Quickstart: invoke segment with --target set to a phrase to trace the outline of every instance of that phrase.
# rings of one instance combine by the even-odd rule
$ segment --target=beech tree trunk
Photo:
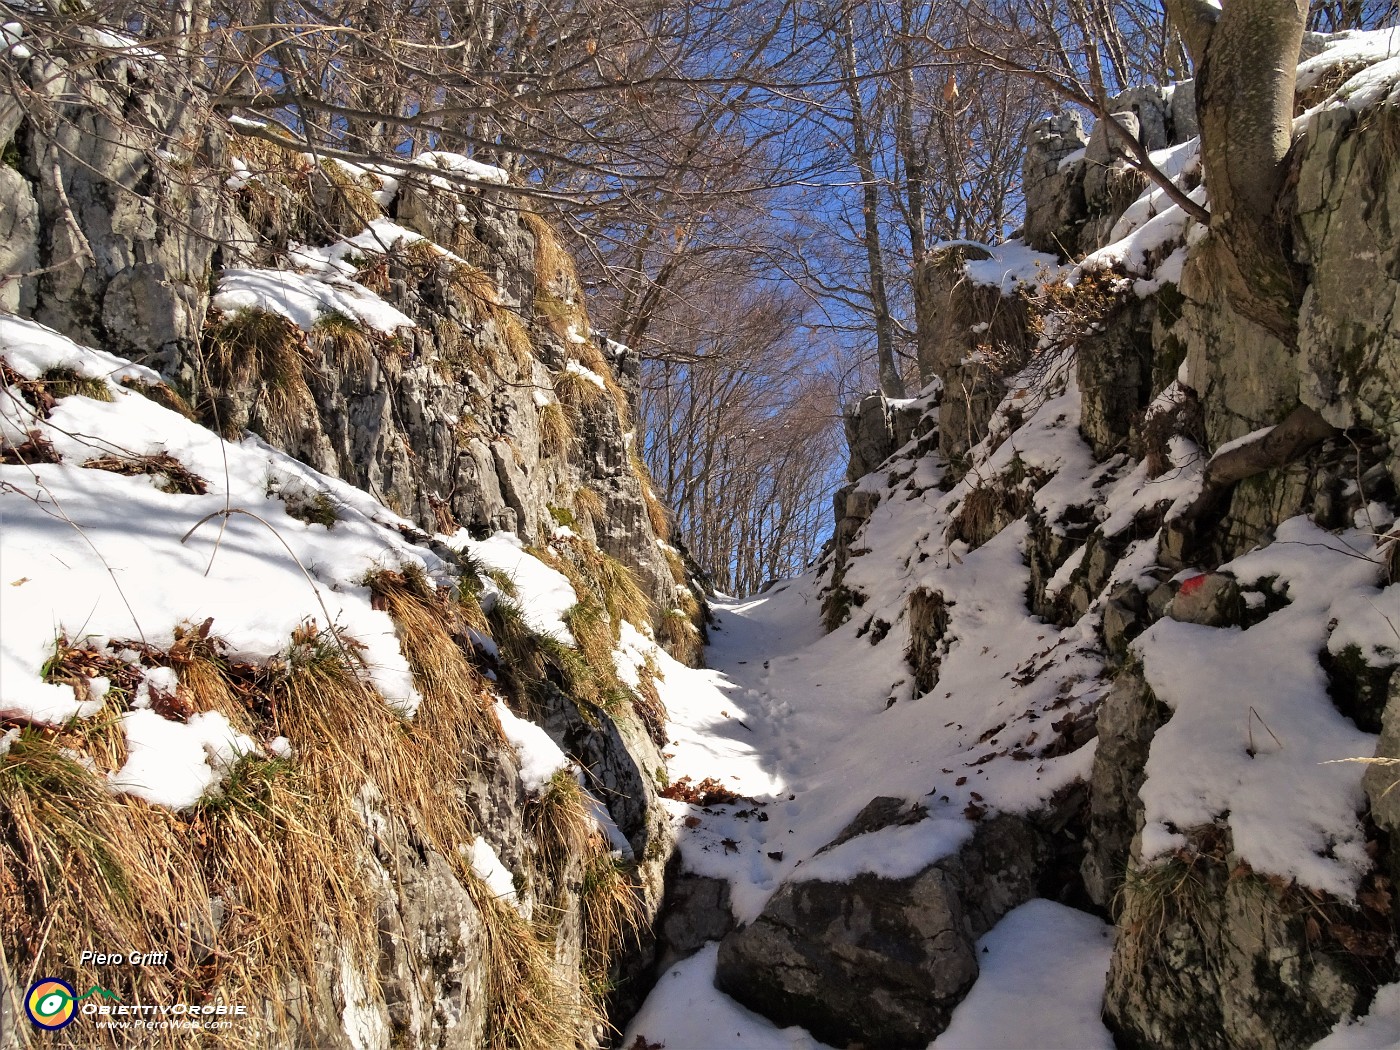
[[[1203,0],[1166,0],[1169,13],[1180,29],[1194,62],[1204,171],[1210,197],[1212,240],[1223,292],[1241,313],[1264,326],[1291,346],[1296,340],[1296,314],[1303,287],[1292,261],[1287,218],[1280,214],[1279,204],[1286,177],[1285,159],[1290,149],[1297,62],[1307,16],[1308,0],[1226,0],[1222,10]]]

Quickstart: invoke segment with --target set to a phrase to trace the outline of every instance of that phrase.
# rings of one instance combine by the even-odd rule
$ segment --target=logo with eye
[[[73,987],[66,982],[55,978],[44,978],[32,984],[26,996],[25,1007],[30,1021],[38,1028],[54,1032],[65,1027],[75,1019],[76,1013],[75,1005],[76,993]]]
[[[107,989],[95,985],[81,995],[77,995],[73,986],[61,979],[45,977],[31,985],[25,998],[25,1010],[32,1024],[45,1031],[57,1031],[72,1023],[77,1014],[76,1003],[95,995],[103,999],[119,1001],[119,996]]]

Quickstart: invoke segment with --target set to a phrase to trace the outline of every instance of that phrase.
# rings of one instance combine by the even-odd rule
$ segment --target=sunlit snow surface
[[[12,389],[0,397],[0,437],[21,446],[32,431],[52,443],[62,462],[0,467],[0,714],[51,725],[113,709],[102,679],[79,696],[71,686],[43,682],[42,670],[60,636],[120,655],[129,641],[169,648],[177,628],[212,618],[212,634],[226,642],[232,658],[261,663],[287,651],[293,632],[310,621],[362,646],[368,682],[405,717],[414,715],[419,699],[389,615],[372,608],[365,577],[374,570],[414,566],[446,581],[448,569],[433,553],[406,540],[398,529],[408,524],[365,493],[319,473],[251,436],[231,443],[119,383],[157,383],[156,373],[106,353],[85,348],[34,322],[0,314],[0,354],[18,374],[31,380],[56,367],[99,381],[112,401],[73,395],[59,399],[45,420]],[[244,753],[293,754],[286,739],[255,741],[233,729],[222,712],[210,711],[176,722],[151,710],[150,689],[173,693],[178,681],[170,668],[152,667],[122,719],[129,757],[108,786],[172,808],[187,808],[218,787],[229,769]],[[576,599],[565,577],[522,550],[518,538],[501,533],[477,542],[462,535],[459,544],[510,579],[526,622],[571,642],[560,616]],[[539,791],[568,760],[540,728],[512,714],[499,706],[527,790]],[[132,457],[167,454],[208,484],[203,496],[163,491],[158,476],[128,476],[82,466],[97,457]],[[313,498],[328,501],[337,519],[331,528],[289,515],[288,505]],[[483,598],[499,598],[498,586],[486,579]]]

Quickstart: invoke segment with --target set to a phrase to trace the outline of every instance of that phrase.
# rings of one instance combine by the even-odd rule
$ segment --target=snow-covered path
[[[662,691],[671,717],[670,765],[673,778],[712,779],[752,801],[702,810],[676,801],[672,806],[686,870],[728,879],[737,920],[751,921],[784,879],[814,875],[836,880],[866,869],[902,875],[954,849],[971,831],[962,811],[968,797],[943,770],[964,764],[965,735],[954,721],[937,736],[927,723],[932,716],[947,721],[947,709],[913,703],[901,687],[903,639],[877,646],[854,640],[855,623],[826,636],[822,629],[816,584],[809,576],[781,583],[757,598],[717,600],[707,670],[697,671],[667,663]],[[984,975],[936,1048],[1011,1046],[1021,1030],[1027,1045],[1112,1046],[1098,1016],[1110,943],[1104,923],[1049,902],[1036,901],[1013,913],[983,941]],[[819,1050],[824,1046],[800,1028],[781,1030],[712,988],[717,949],[712,945],[666,972],[627,1032],[623,1045],[631,1048],[639,1037],[672,1050],[716,1050],[743,1047]],[[812,859],[872,797],[883,794],[922,800],[932,813],[918,834],[883,843],[864,835],[859,853],[837,850]],[[1055,1017],[1007,1021],[1006,1001],[1025,1002],[1028,989],[1043,990]],[[1059,1042],[1029,1026],[1053,1021]]]

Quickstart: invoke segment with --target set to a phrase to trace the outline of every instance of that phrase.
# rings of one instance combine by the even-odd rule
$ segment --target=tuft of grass
[[[634,572],[622,563],[581,538],[559,539],[548,549],[532,551],[539,558],[568,577],[578,596],[592,595],[613,624],[612,641],[618,641],[618,625],[624,619],[640,629],[650,625],[654,610],[650,598],[643,592]]]
[[[354,375],[364,375],[369,371],[373,358],[372,338],[361,322],[340,311],[333,311],[319,315],[308,336],[308,341],[312,347],[322,353],[337,370]]]
[[[948,529],[948,539],[961,539],[974,548],[981,546],[1031,508],[1033,495],[1025,486],[1007,484],[1002,478],[982,482],[964,496]]]
[[[186,399],[167,383],[161,382],[149,384],[128,376],[120,381],[120,385],[144,396],[162,406],[183,416],[192,421],[197,421],[197,415]]]
[[[603,520],[606,510],[604,501],[597,491],[589,486],[584,485],[578,487],[573,494],[573,505],[577,513],[585,516],[595,524]]]
[[[373,219],[383,217],[383,210],[374,197],[374,192],[380,188],[379,181],[370,174],[354,175],[333,159],[322,159],[319,166],[320,185],[314,185],[318,217],[323,225],[343,235],[353,235],[364,229]]]
[[[595,975],[595,981],[606,989],[612,962],[630,939],[635,942],[645,920],[643,891],[634,876],[634,867],[614,857],[604,849],[600,849],[586,863],[579,892],[588,951],[584,966]]]
[[[1136,867],[1130,865],[1115,896],[1113,911],[1120,913],[1119,923],[1137,933],[1148,943],[1157,943],[1166,927],[1178,921],[1190,921],[1199,910],[1202,902],[1210,892],[1206,870],[1207,860],[1194,854],[1179,852],[1160,861]]]
[[[593,411],[606,402],[605,388],[600,387],[588,377],[575,371],[565,369],[555,374],[553,381],[554,390],[559,402],[571,410],[575,415]]]
[[[310,524],[318,524],[330,530],[340,519],[338,506],[334,499],[325,491],[319,490],[313,493],[304,491],[299,493],[290,494],[285,492],[279,494],[285,506],[286,513],[292,517]]]
[[[469,641],[465,647],[457,639],[468,639],[467,629],[482,631],[488,624],[469,589],[436,588],[420,568],[410,567],[398,572],[379,571],[367,579],[375,606],[387,612],[395,624],[400,643],[414,673],[415,683],[424,701],[412,725],[413,737],[423,746],[433,751],[445,748],[449,755],[479,757],[487,750],[506,743],[485,679],[472,661]]]
[[[704,639],[699,629],[683,609],[676,608],[669,611],[660,618],[656,634],[657,642],[678,661],[688,666],[699,667],[703,662]]]
[[[486,614],[491,636],[497,647],[502,674],[521,697],[530,694],[546,679],[548,669],[542,640],[527,623],[519,606],[512,600],[499,597]]]
[[[502,569],[493,567],[485,569],[485,575],[494,582],[499,589],[508,597],[512,599],[519,599],[518,588],[513,578]]]
[[[639,671],[639,683],[633,703],[634,709],[654,743],[660,748],[665,746],[668,736],[666,729],[668,714],[656,684],[660,674],[652,661],[649,657],[646,663]]]
[[[209,930],[208,903],[211,889],[192,853],[181,819],[169,811],[107,791],[105,778],[91,769],[51,731],[25,727],[0,759],[0,914],[4,914],[4,951],[13,975],[62,971],[81,987],[102,983],[131,1001],[168,1001],[201,988],[199,933]],[[171,951],[169,966],[133,968],[117,974],[78,962],[94,941],[106,944],[159,945]],[[178,1036],[157,1037],[153,1045],[178,1046]]]
[[[539,797],[528,804],[528,825],[539,847],[544,869],[563,890],[566,867],[578,858],[590,855],[594,838],[599,835],[597,824],[591,815],[583,791],[571,769],[565,768],[557,771]]]
[[[54,367],[45,371],[39,381],[53,397],[58,398],[77,395],[100,401],[109,402],[113,401],[113,396],[106,380],[100,377],[85,376],[68,367]]]
[[[142,456],[106,455],[87,460],[81,465],[87,469],[95,469],[127,476],[150,476],[157,479],[156,485],[164,491],[174,494],[201,495],[207,493],[207,482],[174,457],[166,453],[154,453]]]
[[[670,542],[673,533],[671,516],[657,495],[655,483],[645,463],[635,448],[630,452],[629,460],[632,471],[639,482],[649,521],[656,537],[663,542]]]
[[[204,333],[207,365],[214,388],[253,388],[272,437],[294,439],[307,418],[315,414],[315,402],[305,376],[306,337],[295,324],[279,314],[254,308],[245,308],[228,315],[212,311]]]
[[[606,1021],[595,1005],[559,976],[554,965],[552,932],[525,921],[508,903],[494,900],[487,891],[473,895],[480,903],[487,936],[487,1010],[485,1050],[550,1050],[582,1044],[584,1033]]]
[[[539,424],[541,449],[547,457],[565,455],[573,445],[575,434],[573,423],[564,407],[559,402],[551,402],[542,406],[540,410]]]

